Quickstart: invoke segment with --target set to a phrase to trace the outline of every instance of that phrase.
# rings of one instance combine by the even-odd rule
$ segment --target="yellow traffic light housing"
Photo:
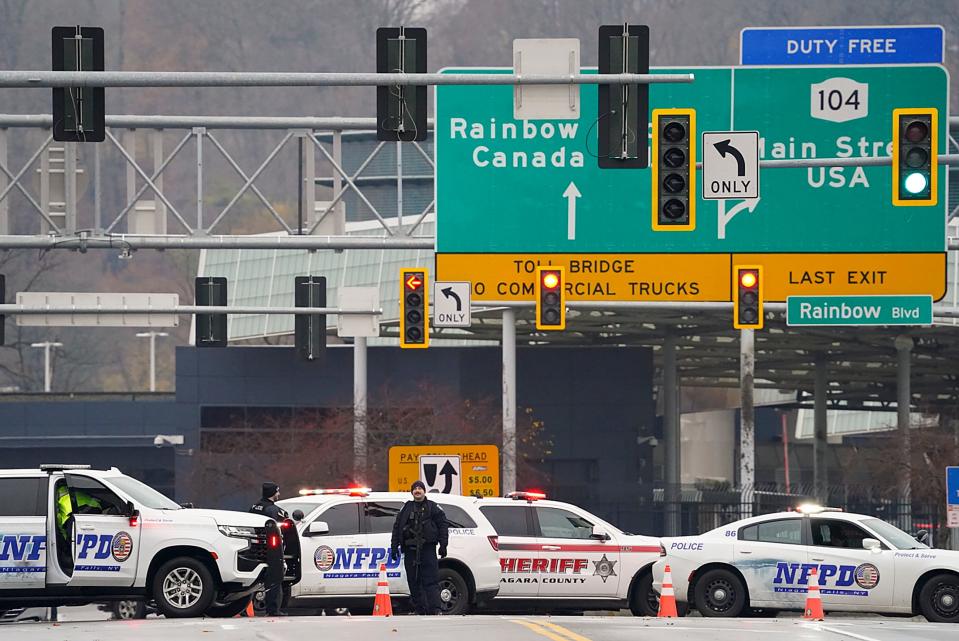
[[[428,284],[428,270],[424,268],[402,268],[400,272],[400,348],[424,349],[429,347]]]
[[[762,266],[748,266],[736,265],[733,270],[734,313],[733,326],[737,329],[760,329],[764,328]]]
[[[938,111],[934,108],[902,108],[893,110],[893,142],[892,165],[893,169],[892,190],[893,204],[897,206],[933,206],[937,204],[938,190]]]
[[[564,271],[562,267],[537,267],[535,284],[536,310],[535,325],[537,330],[565,330],[566,326],[565,308]]]
[[[651,178],[652,208],[652,229],[658,231],[694,231],[696,223],[695,217],[696,201],[696,113],[694,109],[654,109],[652,116],[652,167]]]

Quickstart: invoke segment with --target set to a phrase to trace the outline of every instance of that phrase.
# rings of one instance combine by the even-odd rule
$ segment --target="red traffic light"
[[[405,287],[409,290],[414,291],[420,289],[423,285],[423,274],[418,272],[414,272],[408,274],[404,281]]]
[[[752,289],[758,285],[758,275],[756,271],[750,270],[742,270],[740,273],[740,285],[745,288]]]
[[[560,285],[561,279],[558,271],[548,271],[544,270],[542,273],[542,285],[544,289],[555,289]]]

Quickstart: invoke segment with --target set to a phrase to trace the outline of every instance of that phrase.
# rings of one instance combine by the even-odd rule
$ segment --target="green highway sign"
[[[898,325],[931,325],[933,321],[931,296],[791,296],[787,298],[787,326],[821,326]]]
[[[797,294],[944,294],[945,210],[945,180],[939,180],[937,206],[897,207],[892,204],[891,167],[763,168],[759,200],[702,200],[702,184],[696,185],[695,230],[660,232],[652,229],[650,169],[601,169],[596,159],[598,120],[611,114],[597,114],[597,85],[581,85],[580,118],[568,120],[514,120],[512,86],[437,85],[435,131],[438,279],[473,281],[475,300],[503,300],[474,290],[478,288],[496,289],[499,284],[485,281],[483,253],[546,261],[553,255],[575,282],[570,260],[597,261],[603,254],[650,255],[647,264],[661,262],[652,255],[695,255],[685,262],[686,291],[697,290],[690,300],[729,300],[731,265],[722,278],[723,287],[699,286],[701,274],[715,274],[715,262],[696,258],[725,256],[731,264],[740,253],[753,262],[759,254],[788,267],[767,271],[769,291]],[[949,73],[939,65],[876,66],[659,68],[651,73],[694,73],[695,81],[683,84],[653,83],[649,91],[649,109],[695,108],[697,159],[702,160],[702,131],[758,131],[760,159],[890,156],[893,108],[926,106],[938,110],[940,153],[946,153]],[[827,257],[833,253],[866,258],[847,267],[871,273],[885,272],[884,285],[842,291],[815,283],[791,284],[806,277],[793,267],[804,263],[796,254],[817,254],[809,275],[812,282],[828,271],[841,272]],[[629,300],[657,299],[623,292],[656,291],[640,273],[629,282],[637,284],[600,299]],[[444,73],[509,73],[509,69],[462,69],[446,69]],[[889,256],[913,255],[920,263],[891,266]],[[516,267],[521,290],[533,282],[530,271]],[[918,284],[908,272],[925,274]],[[474,265],[468,274],[457,266]]]

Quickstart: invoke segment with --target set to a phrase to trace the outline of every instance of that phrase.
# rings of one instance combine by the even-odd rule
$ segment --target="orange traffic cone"
[[[807,595],[804,613],[802,618],[806,620],[819,621],[823,621],[824,617],[817,572],[817,568],[811,568],[809,578],[807,584]]]
[[[676,601],[672,582],[670,566],[667,564],[664,569],[664,574],[657,617],[662,618],[674,618],[678,617]]]
[[[234,616],[239,617],[246,617],[251,618],[255,617],[253,602],[253,598],[251,597],[248,602],[245,610]]]
[[[382,616],[387,617],[393,615],[385,564],[380,564],[379,577],[372,615],[375,616]]]

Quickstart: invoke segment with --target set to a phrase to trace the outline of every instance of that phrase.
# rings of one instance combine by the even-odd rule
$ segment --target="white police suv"
[[[534,610],[556,612],[629,608],[636,616],[655,616],[659,597],[651,588],[651,566],[659,557],[660,546],[658,538],[626,533],[588,512],[572,504],[548,500],[541,492],[514,492],[503,498],[484,498],[478,502],[479,512],[492,523],[499,537],[499,557],[502,574],[500,592],[489,605],[490,609],[516,611]]]
[[[37,469],[0,469],[0,608],[77,604],[124,599],[154,600],[159,611],[169,617],[230,616],[242,610],[252,593],[283,573],[279,528],[272,520],[249,513],[184,508],[153,489],[115,469],[95,471],[87,466],[44,465]]]
[[[959,622],[959,552],[928,548],[905,532],[877,518],[814,506],[800,506],[799,511],[770,514],[738,521],[694,537],[662,538],[663,555],[654,568],[654,588],[659,591],[665,565],[669,563],[677,602],[688,602],[705,616],[732,617],[741,615],[751,608],[766,610],[803,609],[811,569],[816,568],[823,606],[826,611],[856,611],[923,615],[934,622]]]
[[[297,519],[302,557],[302,580],[291,589],[289,607],[360,607],[371,610],[376,591],[380,564],[386,564],[391,596],[408,597],[409,591],[402,559],[391,560],[389,553],[393,523],[404,503],[412,497],[407,493],[372,492],[367,488],[301,490],[299,497],[281,500],[276,503]],[[429,494],[428,498],[442,506],[450,525],[448,556],[439,561],[439,576],[443,614],[463,614],[494,597],[500,586],[500,567],[496,549],[497,541],[496,532],[478,510],[480,499],[444,494]]]

